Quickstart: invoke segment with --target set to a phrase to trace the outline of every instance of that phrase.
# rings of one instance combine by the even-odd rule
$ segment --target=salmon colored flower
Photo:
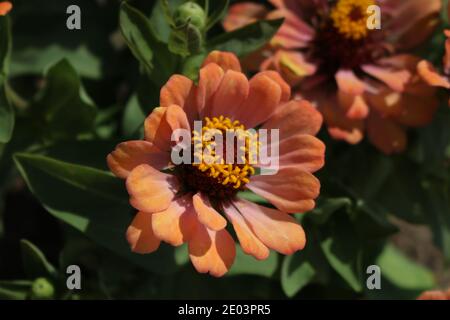
[[[435,290],[431,291],[426,291],[421,294],[417,299],[418,300],[450,300],[450,289],[446,291]]]
[[[439,73],[432,65],[432,64],[425,60],[422,60],[418,65],[418,72],[427,83],[433,86],[437,87],[441,87],[446,89],[450,89],[450,30],[443,30],[446,37],[445,46],[445,52],[442,63],[443,65],[443,75],[439,74]],[[447,14],[450,19],[450,5]],[[450,106],[450,100],[449,103]]]
[[[131,205],[139,211],[127,231],[127,238],[133,251],[139,253],[151,253],[157,249],[161,241],[177,246],[187,242],[191,261],[197,271],[219,277],[229,270],[235,258],[235,243],[227,228],[229,221],[244,252],[260,260],[267,259],[270,248],[287,255],[305,247],[305,234],[302,228],[290,214],[310,211],[315,205],[315,198],[319,195],[320,183],[312,173],[323,167],[325,145],[315,137],[322,124],[322,116],[307,102],[290,100],[291,93],[290,88],[275,71],[260,72],[249,80],[241,71],[240,63],[232,53],[212,52],[207,58],[200,71],[198,85],[182,75],[173,75],[160,92],[160,106],[153,111],[145,121],[145,139],[141,141],[130,141],[119,144],[107,159],[110,169],[116,176],[125,179]],[[210,162],[207,157],[213,157],[217,154],[191,155],[201,157],[199,162],[190,164],[186,163],[175,165],[171,155],[181,141],[171,141],[172,134],[178,129],[193,130],[196,119],[202,121],[201,132],[194,130],[193,136],[187,145],[198,146],[210,150],[212,144],[205,136],[209,129],[223,134],[228,145],[226,132],[239,132],[246,138],[250,133],[249,128],[279,129],[279,141],[271,140],[267,146],[259,146],[255,149],[261,153],[273,143],[279,147],[279,172],[274,175],[259,175],[265,165],[261,162],[253,163],[249,161],[252,148],[247,143],[240,149],[243,153],[241,164],[236,163]],[[253,203],[240,197],[242,190],[250,190],[272,203],[272,208]]]
[[[322,113],[330,134],[333,138],[353,144],[359,143],[366,133],[370,141],[379,149],[387,154],[403,152],[407,144],[406,128],[411,127],[422,127],[430,122],[438,106],[438,101],[434,90],[418,75],[417,66],[420,59],[406,51],[420,44],[430,35],[438,21],[441,0],[333,0],[269,0],[275,9],[270,11],[263,5],[252,3],[239,3],[232,6],[223,26],[229,31],[261,18],[271,19],[284,17],[285,21],[269,46],[259,52],[260,70],[277,70],[289,84],[293,86],[297,94],[314,102]],[[369,29],[367,23],[372,17],[368,8],[377,4],[381,10],[381,29]],[[252,57],[252,61],[258,61],[257,57]]]
[[[4,16],[8,14],[12,9],[13,7],[12,3],[8,1],[3,1],[5,2],[0,2],[0,16]]]

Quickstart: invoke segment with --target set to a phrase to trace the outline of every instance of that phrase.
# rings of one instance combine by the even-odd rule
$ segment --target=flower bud
[[[199,30],[203,30],[205,27],[207,18],[204,9],[195,2],[187,2],[177,8],[173,16],[176,26],[183,26],[189,23],[193,25],[199,29]]]
[[[54,296],[54,288],[51,282],[45,278],[37,278],[33,283],[31,289],[31,298],[36,300],[43,299],[52,299]]]

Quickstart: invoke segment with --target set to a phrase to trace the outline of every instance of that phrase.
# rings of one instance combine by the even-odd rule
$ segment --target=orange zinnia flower
[[[299,213],[311,210],[315,204],[314,199],[319,195],[320,183],[312,174],[323,166],[325,145],[315,137],[321,126],[322,118],[319,112],[306,101],[290,101],[290,88],[275,71],[261,72],[249,80],[243,74],[238,60],[233,54],[215,51],[208,56],[200,71],[198,86],[182,75],[173,75],[161,90],[159,107],[154,110],[145,121],[145,140],[120,143],[107,159],[108,165],[114,174],[125,179],[131,205],[139,211],[127,231],[127,238],[133,251],[140,253],[149,253],[155,251],[162,241],[175,246],[188,243],[190,259],[197,271],[219,277],[229,270],[235,258],[235,242],[227,230],[227,218],[231,223],[244,252],[260,260],[268,258],[270,248],[284,254],[291,254],[305,246],[305,235],[303,229],[289,213]],[[279,144],[279,172],[275,175],[258,175],[256,170],[263,165],[248,163],[249,150],[245,148],[245,164],[210,164],[203,158],[200,163],[175,165],[170,161],[175,142],[171,141],[172,133],[178,129],[192,130],[194,120],[201,120],[203,128],[214,129],[223,132],[239,128],[247,133],[249,128],[280,129]],[[259,205],[240,198],[238,192],[248,189],[270,201],[276,209]],[[194,132],[191,144],[198,143],[198,133]]]
[[[407,146],[406,128],[424,126],[430,122],[438,106],[435,90],[422,80],[416,68],[420,58],[405,52],[427,39],[437,23],[442,0],[333,0],[268,0],[277,8],[273,11],[267,10],[264,6],[253,3],[240,3],[232,6],[224,23],[225,30],[232,30],[258,19],[265,18],[270,19],[284,17],[285,21],[271,43],[251,60],[260,62],[259,70],[277,70],[289,84],[295,86],[297,94],[315,102],[322,113],[330,134],[333,138],[355,144],[360,142],[366,132],[370,141],[386,154],[402,152]],[[368,30],[367,24],[371,17],[366,9],[377,4],[381,10],[381,29]]]
[[[425,81],[429,84],[436,87],[440,87],[450,89],[450,30],[443,30],[446,37],[445,46],[445,53],[443,59],[443,71],[444,75],[440,75],[438,71],[426,60],[422,60],[418,65],[418,71]],[[447,14],[450,19],[450,5]],[[449,103],[450,106],[450,100]]]
[[[450,289],[446,291],[432,290],[434,291],[426,291],[421,294],[417,299],[418,300],[450,300]]]
[[[11,2],[7,1],[3,1],[5,2],[0,2],[0,16],[4,16],[8,14],[11,10],[13,6]]]

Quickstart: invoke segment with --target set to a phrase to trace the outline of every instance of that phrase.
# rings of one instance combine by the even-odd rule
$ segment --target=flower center
[[[192,139],[192,151],[194,163],[190,165],[182,165],[182,171],[183,180],[190,190],[201,191],[215,198],[224,198],[232,196],[242,189],[249,180],[250,176],[255,174],[255,169],[252,165],[256,163],[259,148],[258,135],[254,130],[246,130],[244,125],[237,121],[232,121],[229,117],[220,116],[211,119],[207,117],[203,120],[203,126],[200,133],[194,129]]]
[[[367,25],[367,7],[372,4],[376,4],[375,0],[338,0],[329,15],[318,16],[319,20],[313,45],[311,46],[312,50],[308,54],[311,59],[320,61],[320,72],[329,75],[333,75],[340,69],[350,69],[358,71],[361,65],[369,64],[385,55],[387,51],[385,44],[385,34],[383,30],[368,30]]]
[[[339,0],[338,2],[332,10],[331,14],[331,18],[333,21],[333,26],[346,38],[357,40],[364,38],[368,35],[369,31],[367,27],[367,23],[369,16],[367,12],[368,7],[375,4],[375,0]]]

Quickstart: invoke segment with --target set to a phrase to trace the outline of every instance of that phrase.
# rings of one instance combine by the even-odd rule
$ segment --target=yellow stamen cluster
[[[251,165],[255,163],[259,148],[257,133],[248,131],[239,121],[232,121],[229,117],[220,116],[211,119],[207,117],[204,120],[204,124],[201,134],[194,130],[192,140],[194,148],[194,165],[199,170],[209,177],[214,178],[219,183],[224,186],[230,186],[235,189],[238,189],[245,184],[249,182],[249,177],[255,173],[255,169]],[[226,158],[226,153],[216,149],[218,146],[217,142],[212,138],[219,133],[223,138],[223,145],[230,146],[226,141],[226,137],[231,136],[236,137],[232,143],[234,149],[234,156],[233,163],[227,163]],[[237,155],[241,154],[240,161],[237,161]],[[242,152],[239,152],[235,146],[236,144]]]
[[[359,40],[366,37],[369,31],[367,24],[369,17],[367,10],[371,5],[376,5],[375,0],[339,0],[335,7],[332,9],[331,16],[335,28],[343,35],[347,38],[355,40]]]

